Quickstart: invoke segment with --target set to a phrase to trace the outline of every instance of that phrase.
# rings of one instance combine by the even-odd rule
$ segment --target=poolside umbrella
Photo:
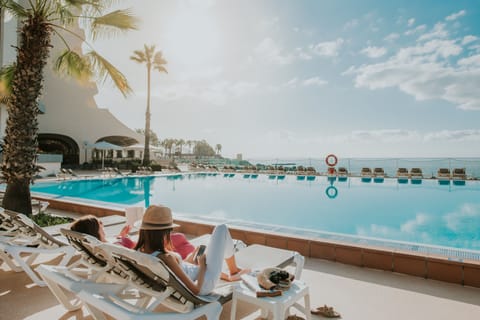
[[[92,145],[93,148],[100,150],[102,150],[102,169],[104,169],[104,156],[105,150],[123,150],[123,147],[116,145],[105,141],[101,141]]]

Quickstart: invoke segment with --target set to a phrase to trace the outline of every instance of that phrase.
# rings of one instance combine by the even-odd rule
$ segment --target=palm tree
[[[183,152],[183,147],[185,144],[185,140],[183,139],[178,139],[176,143],[176,145],[179,151],[180,155],[180,157],[182,156]]]
[[[38,123],[37,116],[39,112],[38,102],[43,90],[43,72],[52,48],[52,37],[57,35],[66,47],[56,60],[54,67],[58,71],[84,80],[96,76],[102,80],[110,77],[125,97],[131,90],[124,75],[93,49],[84,55],[70,47],[65,36],[72,36],[90,46],[82,32],[77,34],[79,21],[89,24],[89,30],[94,38],[100,35],[111,35],[115,32],[136,29],[136,20],[128,10],[117,10],[105,13],[113,1],[49,0],[21,1],[9,0],[0,0],[0,7],[16,17],[19,22],[17,54],[15,63],[0,70],[0,85],[8,88],[2,95],[1,100],[7,103],[8,117],[3,146],[3,161],[1,169],[7,185],[2,204],[4,208],[30,215],[32,211],[30,188],[33,178],[39,170],[36,160],[38,144]]]
[[[191,155],[192,151],[192,147],[194,143],[195,142],[191,140],[187,140],[186,143],[187,147],[188,145],[189,150],[188,154],[189,152]]]
[[[166,152],[168,149],[168,156],[171,157],[173,145],[175,144],[175,139],[169,138],[168,138],[164,140],[164,145],[165,143]]]
[[[151,115],[150,111],[151,85],[151,72],[152,68],[161,72],[168,73],[164,66],[167,62],[164,58],[161,51],[155,52],[155,45],[148,46],[144,44],[144,51],[135,50],[133,55],[129,58],[141,64],[145,64],[147,69],[147,103],[145,117],[145,139],[144,150],[143,165],[148,166],[150,162],[150,152],[149,148],[150,142],[150,123]]]
[[[216,153],[219,155],[222,149],[222,145],[220,144],[216,144],[215,150],[216,148]]]

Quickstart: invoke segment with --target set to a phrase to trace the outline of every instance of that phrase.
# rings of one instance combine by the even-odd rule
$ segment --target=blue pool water
[[[292,228],[304,235],[316,234],[352,236],[359,239],[385,239],[393,242],[397,241],[475,250],[480,250],[480,181],[467,181],[460,185],[452,183],[441,185],[435,180],[424,180],[417,182],[400,183],[395,179],[386,179],[379,181],[363,181],[359,178],[349,178],[345,181],[330,181],[324,176],[299,179],[295,176],[278,177],[265,175],[248,176],[240,173],[233,174],[188,174],[172,176],[128,177],[102,180],[90,179],[36,183],[32,188],[32,192],[48,194],[60,199],[77,199],[106,202],[122,206],[164,204],[172,208],[176,215],[247,224],[251,223],[274,226],[278,228]]]

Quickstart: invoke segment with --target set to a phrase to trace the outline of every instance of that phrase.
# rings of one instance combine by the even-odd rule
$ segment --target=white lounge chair
[[[101,282],[100,277],[80,278],[71,269],[52,266],[42,266],[38,268],[40,273],[58,300],[69,310],[74,310],[79,307],[79,303],[71,304],[65,291],[73,292],[86,306],[90,311],[95,319],[103,319],[105,313],[120,319],[150,319],[156,316],[160,319],[193,319],[203,315],[211,319],[217,319],[221,310],[220,304],[230,300],[232,295],[232,283],[228,282],[222,284],[216,289],[214,294],[206,296],[197,296],[192,293],[161,260],[156,257],[114,245],[100,242],[92,237],[62,228],[62,232],[76,248],[80,250],[87,263],[99,267],[94,272],[106,272],[113,275],[107,282]],[[277,264],[280,268],[294,262],[296,266],[295,277],[300,278],[303,267],[304,258],[296,252],[256,245],[252,245],[237,252],[236,257],[239,265],[250,267],[243,262],[249,261],[260,262],[259,269]],[[181,313],[156,313],[155,310],[160,304]],[[269,252],[273,252],[273,257],[268,257]],[[199,241],[209,239],[202,236]],[[247,255],[241,255],[245,251]],[[138,292],[132,295],[134,291]]]
[[[377,167],[378,168],[374,168],[373,173],[374,177],[384,178],[385,177],[385,173],[383,168]]]
[[[64,255],[59,265],[64,266],[68,263],[76,252],[74,248],[56,239],[46,232],[25,215],[0,208],[0,259],[4,261],[13,271],[18,272],[24,271],[38,286],[45,286],[45,284],[35,272],[33,266],[40,255]]]
[[[421,169],[419,168],[411,168],[410,173],[410,179],[413,180],[421,180],[423,177],[423,173]]]
[[[340,176],[344,177],[348,177],[348,170],[344,167],[339,167],[337,173],[338,176],[340,177]]]
[[[400,167],[399,167],[396,172],[396,176],[399,182],[407,182],[409,178],[409,173],[407,169],[408,168]]]
[[[453,172],[452,173],[452,180],[458,180],[462,181],[466,180],[467,176],[466,177],[466,172],[465,168],[454,168]]]
[[[451,173],[449,168],[439,168],[437,172],[437,179],[440,180],[450,180],[451,178]]]
[[[366,167],[363,167],[361,170],[361,174],[360,172],[361,177],[367,178],[371,178],[373,174],[370,168]]]
[[[205,299],[190,292],[169,270],[159,258],[109,243],[103,243],[90,236],[63,229],[62,232],[70,239],[76,238],[74,244],[79,247],[84,258],[84,264],[94,267],[93,273],[94,277],[85,276],[85,272],[78,273],[77,268],[71,268],[42,265],[37,269],[56,298],[67,310],[72,311],[78,309],[84,305],[90,312],[94,319],[106,319],[105,314],[120,319],[195,319],[203,315],[210,319],[218,319],[221,312],[220,296],[216,295]],[[176,311],[167,313],[154,311],[161,305]],[[72,302],[69,298],[68,292],[74,293],[77,299]]]

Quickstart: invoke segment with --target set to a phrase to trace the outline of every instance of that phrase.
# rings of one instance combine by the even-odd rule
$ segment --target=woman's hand
[[[131,226],[129,225],[125,225],[117,236],[117,238],[120,238],[127,237],[131,229]]]
[[[200,267],[206,269],[207,264],[206,263],[206,254],[201,254],[203,255],[197,256],[197,262]]]
[[[199,249],[199,247],[196,247],[194,251],[187,255],[187,257],[183,260],[192,264],[197,264],[197,263],[194,258],[196,255]]]

